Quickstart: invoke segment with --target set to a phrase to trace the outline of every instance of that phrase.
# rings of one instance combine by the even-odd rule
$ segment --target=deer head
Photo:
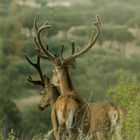
[[[53,77],[51,81],[55,86],[60,86],[61,93],[64,94],[65,92],[72,91],[73,89],[72,83],[70,79],[69,72],[68,74],[68,69],[75,66],[75,59],[84,54],[93,47],[97,40],[99,36],[100,32],[100,21],[98,17],[97,16],[97,20],[94,24],[96,27],[97,31],[95,35],[95,37],[93,33],[91,34],[91,38],[88,44],[80,50],[79,51],[75,51],[75,44],[72,42],[71,44],[72,52],[70,56],[66,58],[63,57],[63,50],[64,46],[62,44],[62,47],[60,55],[55,55],[51,53],[48,49],[48,44],[47,47],[44,46],[42,41],[41,38],[41,32],[46,29],[49,29],[51,26],[47,23],[43,24],[39,29],[37,25],[37,21],[35,18],[34,24],[35,32],[36,34],[34,39],[37,47],[36,46],[36,51],[38,55],[39,56],[46,59],[50,61],[54,64]],[[63,84],[63,88],[62,86]]]
[[[59,96],[60,95],[56,87],[53,86],[50,82],[49,78],[45,75],[44,76],[41,70],[40,62],[40,58],[41,57],[37,56],[37,62],[35,63],[34,64],[26,54],[25,56],[26,58],[29,63],[35,68],[36,68],[39,74],[40,78],[40,80],[33,80],[31,76],[29,76],[27,80],[32,83],[36,85],[40,85],[42,87],[41,94],[41,99],[38,105],[38,109],[42,111],[43,110],[48,106],[51,106],[49,105],[53,106],[53,105]]]

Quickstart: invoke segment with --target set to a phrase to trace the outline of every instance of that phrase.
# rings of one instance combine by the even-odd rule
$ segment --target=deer
[[[97,31],[95,37],[94,37],[92,33],[89,43],[89,44],[79,51],[77,53],[75,50],[75,44],[73,43],[71,44],[72,48],[72,55],[65,59],[64,59],[62,55],[63,51],[63,44],[62,47],[61,54],[60,56],[54,55],[48,51],[48,43],[46,48],[45,46],[44,46],[41,39],[40,35],[42,31],[51,27],[48,23],[46,23],[38,29],[37,24],[35,19],[34,25],[36,34],[35,41],[37,47],[36,49],[37,55],[48,60],[53,62],[54,66],[53,75],[51,82],[55,86],[59,86],[60,88],[61,93],[62,97],[58,98],[55,103],[60,102],[65,96],[65,98],[71,95],[71,97],[74,95],[78,95],[78,98],[84,103],[85,103],[77,93],[74,89],[69,75],[69,69],[70,67],[74,67],[74,63],[76,58],[85,53],[94,46],[100,33],[100,22],[98,17],[97,16],[97,21],[95,24]],[[108,139],[107,134],[108,130],[107,129],[104,133],[104,130],[97,131],[100,127],[102,120],[106,120],[108,121],[108,125],[116,126],[117,122],[119,119],[120,112],[118,110],[112,103],[108,102],[106,103],[100,102],[98,103],[89,103],[88,106],[88,110],[86,106],[87,113],[88,112],[89,112],[87,116],[90,115],[89,122],[89,128],[87,128],[87,132],[91,133],[96,132],[96,136],[97,136],[99,140]],[[54,118],[59,118],[59,114],[58,116],[56,112],[55,114],[55,110],[59,110],[60,109],[55,109],[57,105],[54,105],[51,114],[53,126],[55,129],[60,123],[54,121]],[[58,132],[56,132],[56,140],[58,136]],[[77,108],[76,102],[74,108]],[[63,110],[66,111],[66,110],[67,109]],[[78,111],[74,112],[77,113],[77,112]],[[66,99],[65,102],[67,101]]]
[[[107,102],[102,102],[88,103],[84,102],[83,105],[85,108],[83,106],[83,110],[81,109],[83,112],[80,112],[78,109],[77,112],[78,110],[80,115],[80,113],[82,114],[84,113],[85,116],[83,117],[77,115],[79,118],[77,118],[78,121],[80,117],[81,118],[84,120],[85,119],[87,120],[83,121],[81,120],[83,126],[85,123],[86,125],[83,127],[85,128],[84,130],[82,125],[82,133],[83,131],[88,133],[85,134],[88,134],[89,133],[91,138],[95,137],[95,133],[98,140],[108,140],[109,138],[110,132],[113,134],[112,139],[113,140],[121,140],[121,121],[122,111],[121,109],[117,107],[111,102],[105,101]],[[51,82],[56,86],[60,85],[60,90],[62,85],[60,83],[58,73],[55,71],[54,70],[53,76]],[[56,110],[58,110],[58,108],[62,108],[57,104],[57,106]],[[86,130],[87,126],[85,126],[90,124],[91,125],[87,127],[89,127],[88,130]],[[67,103],[67,100],[64,101]],[[52,120],[52,122],[56,122],[54,121]],[[79,124],[78,124],[79,126],[81,125]],[[93,135],[90,135],[92,134],[93,132]],[[64,95],[66,94],[61,94]],[[53,116],[52,118],[54,118]],[[87,124],[88,122],[89,124]],[[74,93],[75,95],[75,92]]]
[[[30,74],[27,79],[27,80],[35,85],[38,85],[42,87],[42,89],[40,93],[41,93],[41,97],[40,101],[38,105],[38,109],[41,111],[43,111],[46,107],[51,106],[51,108],[52,108],[57,99],[60,95],[60,94],[56,86],[52,85],[50,81],[49,77],[48,77],[42,73],[41,67],[40,64],[40,58],[41,57],[37,56],[37,59],[35,63],[31,61],[32,60],[28,57],[30,56],[25,55],[26,58],[30,65],[34,67],[37,71],[39,75],[40,79],[38,80],[33,80],[33,79]]]
[[[58,91],[57,87],[52,85],[49,78],[45,75],[42,72],[40,64],[40,58],[38,55],[37,58],[36,62],[32,62],[32,60],[28,57],[30,56],[25,55],[26,58],[30,65],[34,67],[37,71],[39,75],[40,79],[38,80],[33,80],[33,79],[30,74],[27,79],[27,80],[32,83],[32,84],[37,85],[42,87],[42,89],[40,93],[41,93],[41,97],[40,101],[38,105],[38,109],[41,111],[43,111],[46,107],[51,106],[51,108],[52,108],[57,99],[60,95],[59,91]],[[53,133],[50,133],[50,138],[48,139],[52,140],[56,140]]]

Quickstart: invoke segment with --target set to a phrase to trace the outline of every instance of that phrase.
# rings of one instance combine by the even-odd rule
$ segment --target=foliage
[[[101,37],[99,38],[99,42],[102,46],[102,43],[109,40],[114,41],[116,41],[120,43],[121,44],[125,44],[130,41],[133,41],[135,38],[132,33],[130,33],[126,27],[120,26],[110,26],[112,27],[108,26],[105,26],[101,32]]]
[[[92,50],[84,56],[77,60],[77,63],[76,70],[73,72],[71,77],[73,78],[74,84],[79,93],[81,93],[85,98],[86,96],[87,100],[91,92],[93,92],[93,95],[92,100],[101,100],[101,99],[105,100],[106,98],[106,92],[109,86],[113,84],[118,80],[120,71],[124,70],[128,78],[134,75],[137,75],[138,79],[140,79],[139,71],[138,69],[140,69],[139,64],[140,63],[138,58],[132,57],[134,58],[129,59],[123,55],[119,53],[114,52],[109,52],[102,49],[95,49],[93,50]],[[137,68],[136,67],[137,64]]]
[[[134,138],[140,126],[139,127],[139,123],[140,109],[139,111],[140,105],[140,86],[136,78],[132,78],[128,80],[122,76],[121,77],[118,82],[115,86],[110,88],[108,92],[108,95],[112,102],[118,105],[123,111],[123,134],[125,138],[130,140]]]
[[[138,16],[133,17],[130,21],[129,19],[128,26],[131,27],[136,28],[140,28],[140,17]]]
[[[41,5],[41,6],[45,6],[47,2],[47,0],[40,0],[42,1],[39,0],[35,0],[36,2],[37,3]]]
[[[123,6],[125,5],[116,4],[117,3],[113,4],[105,5],[104,9],[100,9],[99,13],[102,17],[103,21],[108,22],[106,23],[110,22],[108,23],[114,23],[120,25],[120,24],[123,25],[127,23],[127,21],[131,19],[135,14],[135,12],[128,7]]]
[[[36,134],[41,134],[39,133],[43,134],[47,132],[48,132],[49,128],[50,130],[51,124],[50,115],[47,114],[50,114],[50,110],[46,110],[41,112],[38,110],[36,106],[32,107],[28,108],[30,109],[24,111],[22,115],[23,117],[22,125],[23,127],[22,131],[24,136],[26,134],[28,138],[31,137]]]
[[[18,132],[19,134],[21,127],[20,123],[21,121],[21,115],[15,104],[9,99],[4,98],[6,97],[0,96],[0,119],[3,125],[3,129],[5,129],[5,135],[7,135],[11,128],[12,130],[12,128]]]
[[[3,124],[1,120],[0,122],[0,140],[4,140],[3,131]]]
[[[9,133],[7,140],[16,140],[16,138],[15,133],[13,129],[11,129],[11,131]]]

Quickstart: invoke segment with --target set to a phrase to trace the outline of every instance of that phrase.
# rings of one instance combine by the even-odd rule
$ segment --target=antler
[[[34,64],[26,54],[25,56],[26,58],[29,63],[35,68],[36,68],[40,76],[40,79],[42,80],[33,80],[31,76],[29,74],[28,80],[27,78],[28,81],[34,83],[32,84],[41,85],[44,87],[45,87],[45,77],[47,76],[43,75],[43,74],[41,70],[40,63],[40,58],[41,57],[37,56],[37,62],[35,63]],[[48,78],[47,77],[47,79],[48,79]]]
[[[47,23],[49,22],[47,22],[40,27],[38,29],[37,23],[37,19],[35,18],[34,22],[35,36],[34,41],[35,39],[36,47],[37,47],[36,50],[37,54],[41,57],[45,58],[49,60],[53,60],[54,59],[54,55],[48,51],[48,45],[47,43],[47,48],[43,45],[40,35],[42,31],[46,29],[46,30],[50,28],[52,26]],[[43,55],[41,52],[42,49],[43,51],[46,55]]]
[[[46,59],[53,61],[56,56],[49,52],[48,49],[48,44],[47,47],[44,46],[41,40],[40,35],[42,31],[51,27],[52,26],[47,23],[43,24],[39,29],[37,26],[37,19],[35,19],[34,22],[35,33],[36,33],[35,39],[36,47],[36,51],[38,55],[39,56]],[[100,33],[100,29],[101,23],[97,15],[96,20],[97,21],[93,24],[95,25],[97,30],[95,36],[94,35],[92,31],[90,42],[89,40],[88,46],[87,44],[85,47],[78,51],[75,51],[75,46],[74,42],[71,43],[72,53],[70,57],[69,55],[69,57],[65,59],[63,64],[68,64],[70,62],[74,61],[76,58],[85,53],[90,49],[93,47],[96,42],[98,38]],[[62,55],[64,46],[62,44],[61,54],[60,52],[60,56],[62,59]]]
[[[65,60],[65,64],[75,59],[79,56],[85,53],[90,49],[93,47],[96,42],[98,38],[100,33],[100,29],[101,23],[97,15],[96,20],[97,21],[93,24],[96,26],[97,31],[95,35],[95,37],[92,31],[90,42],[89,40],[89,42],[88,45],[84,47],[84,48],[79,51],[75,52],[75,50],[73,54],[72,52],[72,55]],[[73,47],[74,49],[74,46]]]

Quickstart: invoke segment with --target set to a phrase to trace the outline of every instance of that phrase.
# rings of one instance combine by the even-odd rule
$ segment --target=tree
[[[35,0],[36,3],[41,5],[42,6],[46,6],[47,0]]]

